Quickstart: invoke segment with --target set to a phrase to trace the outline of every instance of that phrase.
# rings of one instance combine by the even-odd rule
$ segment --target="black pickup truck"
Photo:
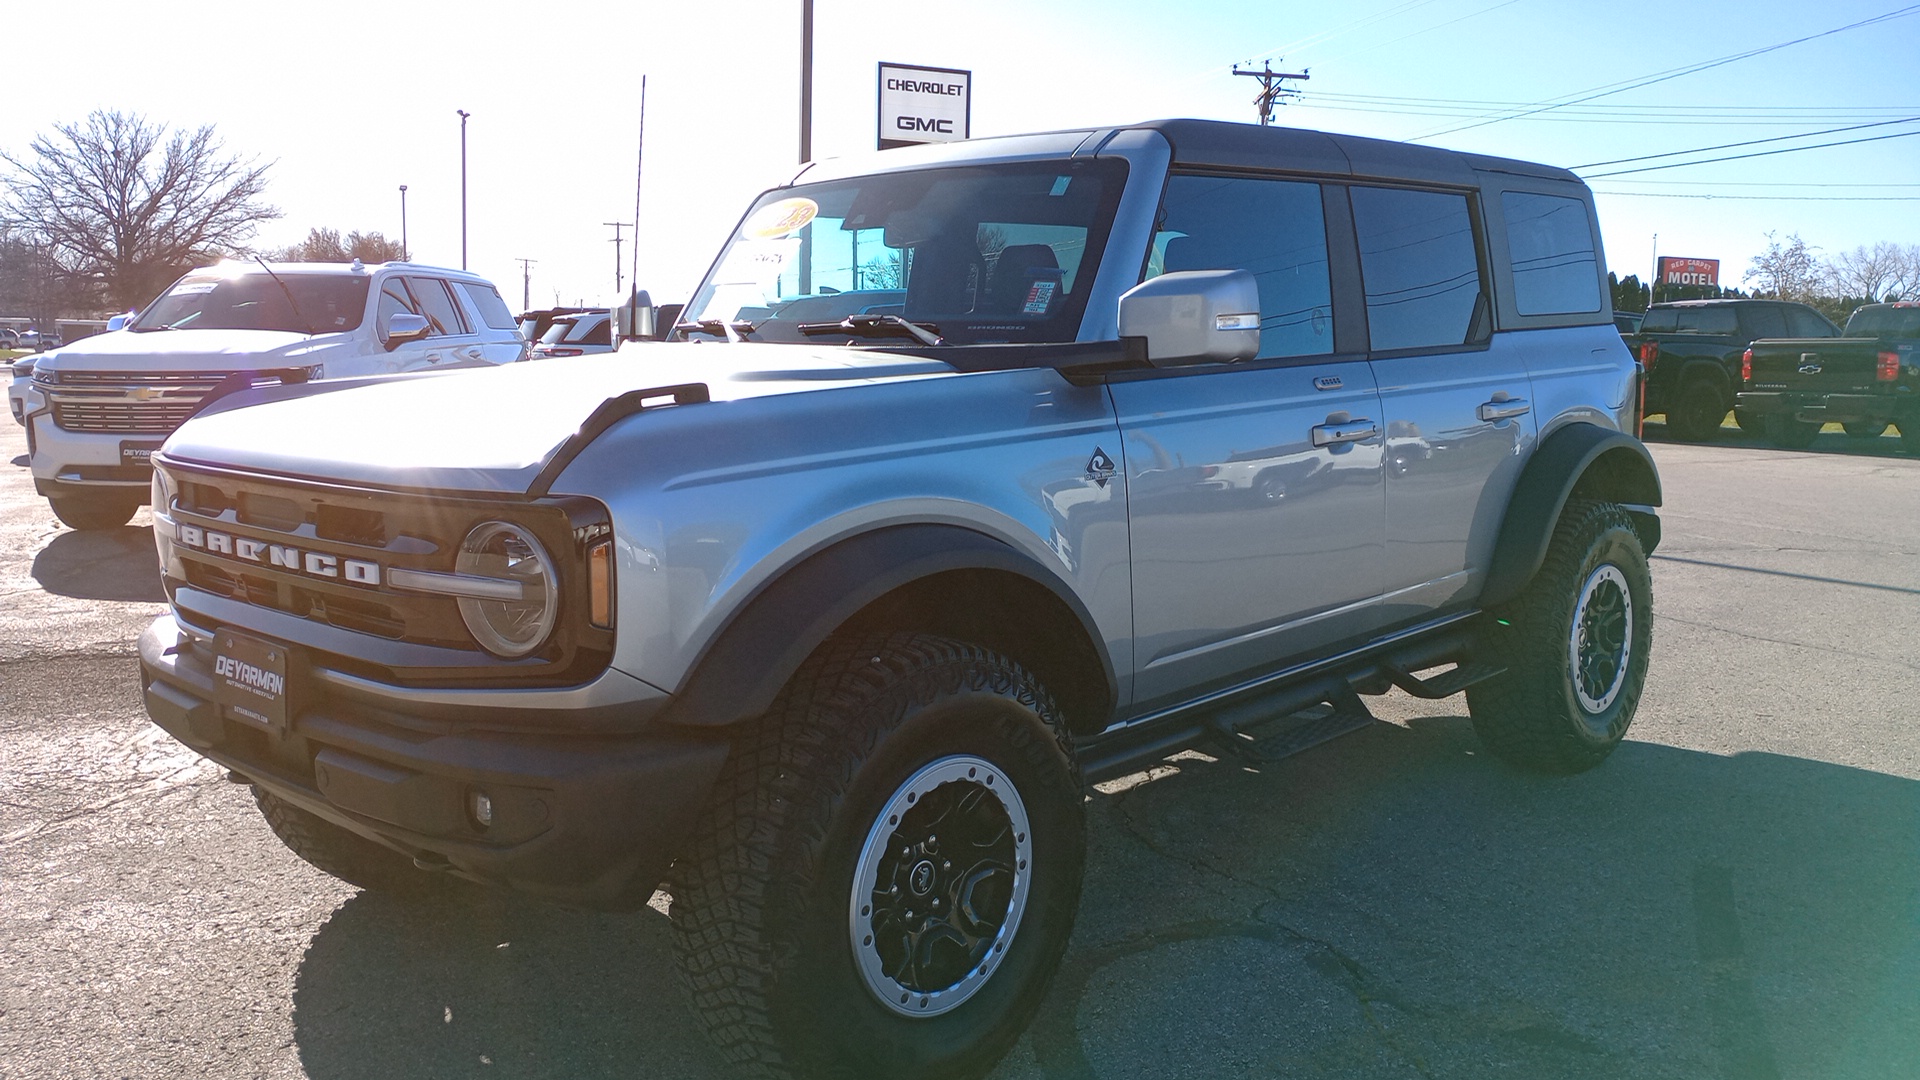
[[[1742,357],[1747,346],[1757,338],[1834,338],[1840,330],[1813,308],[1792,301],[1725,299],[1660,303],[1649,308],[1638,332],[1624,339],[1646,372],[1643,414],[1665,414],[1669,436],[1685,441],[1701,441],[1714,436],[1731,408],[1744,429],[1747,419],[1736,406],[1736,396],[1744,387],[1741,374]]]
[[[1866,305],[1851,314],[1842,337],[1754,341],[1742,356],[1743,377],[1748,389],[1738,394],[1737,409],[1751,419],[1757,417],[1768,440],[1778,445],[1801,449],[1810,444],[1824,422],[1841,422],[1851,437],[1878,437],[1889,423],[1897,424],[1904,449],[1920,454],[1920,301]]]

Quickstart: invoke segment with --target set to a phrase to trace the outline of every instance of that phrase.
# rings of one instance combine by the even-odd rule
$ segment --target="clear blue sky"
[[[8,15],[9,75],[0,121],[0,147],[20,153],[34,134],[102,107],[137,112],[175,127],[215,124],[230,150],[271,162],[269,197],[287,215],[261,232],[260,246],[290,244],[315,226],[400,233],[399,184],[408,184],[409,239],[416,259],[455,266],[460,262],[460,118],[468,110],[469,264],[521,301],[521,257],[531,258],[533,303],[604,301],[613,295],[612,221],[632,219],[641,74],[649,76],[639,278],[661,300],[684,299],[748,198],[791,174],[797,154],[799,0],[702,0],[696,3],[417,4],[351,0],[273,5],[225,0],[157,7],[116,1],[85,6],[15,5]],[[861,0],[816,0],[816,157],[866,152],[875,138],[875,64],[882,60],[973,70],[975,136],[1180,116],[1253,121],[1253,81],[1228,74],[1234,62],[1263,60],[1313,76],[1278,122],[1518,157],[1568,166],[1920,116],[1920,5],[1902,17],[1528,117],[1448,132],[1496,114],[1573,98],[1907,8],[1900,0],[1578,5],[1558,0],[1375,0],[1330,6],[1225,0],[1177,5],[1132,0],[976,0],[952,7]],[[1594,180],[1611,267],[1647,277],[1655,232],[1661,254],[1721,258],[1723,282],[1736,284],[1769,232],[1798,235],[1828,254],[1883,240],[1920,244],[1920,136]],[[1730,149],[1717,156],[1920,130],[1919,121]],[[30,43],[45,59],[19,60]]]

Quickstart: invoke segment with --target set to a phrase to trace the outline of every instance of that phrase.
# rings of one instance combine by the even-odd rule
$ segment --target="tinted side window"
[[[1243,269],[1253,273],[1258,283],[1262,318],[1259,358],[1329,354],[1333,349],[1331,295],[1321,186],[1312,183],[1178,175],[1170,178],[1165,197],[1165,219],[1153,242],[1146,277],[1182,270]]]
[[[456,309],[443,281],[435,278],[408,276],[406,282],[419,304],[421,314],[425,315],[433,326],[434,335],[458,335],[466,332],[464,321]]]
[[[1502,197],[1514,282],[1516,306],[1521,315],[1547,315],[1598,312],[1601,304],[1596,250],[1585,204],[1577,199],[1521,192],[1505,192]]]
[[[489,328],[505,330],[517,328],[518,324],[512,312],[495,289],[487,285],[468,282],[453,282],[453,287],[467,298]]]
[[[1475,332],[1476,311],[1483,295],[1468,200],[1463,195],[1398,189],[1355,187],[1351,192],[1373,351],[1461,345]]]
[[[1786,319],[1780,308],[1770,304],[1751,304],[1741,307],[1740,318],[1745,332],[1752,338],[1775,338],[1788,336]]]
[[[1823,317],[1812,310],[1800,307],[1787,307],[1786,311],[1790,336],[1804,338],[1827,337],[1835,336],[1835,328]]]

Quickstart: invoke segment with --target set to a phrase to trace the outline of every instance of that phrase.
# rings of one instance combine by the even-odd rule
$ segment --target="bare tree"
[[[298,262],[345,262],[357,259],[368,264],[402,260],[401,244],[376,231],[368,233],[351,232],[343,239],[337,229],[312,228],[304,242],[268,253],[266,257],[277,261]]]
[[[10,167],[6,193],[0,197],[0,220],[47,251],[66,279],[98,284],[109,307],[142,306],[183,270],[225,254],[238,253],[260,223],[278,217],[280,212],[262,201],[267,166],[226,155],[211,126],[173,133],[137,115],[97,110],[82,123],[55,125],[53,132],[36,137],[25,156],[0,151],[0,161]]]
[[[1744,280],[1755,283],[1757,294],[1773,298],[1805,301],[1814,298],[1820,291],[1821,269],[1812,251],[1797,234],[1790,235],[1785,244],[1776,239],[1774,233],[1767,232],[1769,243],[1767,251],[1753,257]]]
[[[1909,251],[1896,244],[1882,241],[1869,248],[1863,245],[1834,257],[1823,266],[1826,287],[1833,295],[1863,300],[1872,303],[1903,294],[1905,281],[1909,274]]]

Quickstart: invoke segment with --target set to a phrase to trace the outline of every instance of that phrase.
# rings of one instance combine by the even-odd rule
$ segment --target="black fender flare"
[[[1682,365],[1674,388],[1676,395],[1682,391],[1687,383],[1695,379],[1706,379],[1721,391],[1725,400],[1732,403],[1734,395],[1734,380],[1724,363],[1712,358],[1693,358]]]
[[[1010,573],[1048,590],[1074,615],[1102,664],[1108,702],[1117,701],[1118,685],[1114,667],[1088,608],[1057,574],[1038,560],[989,535],[955,525],[917,524],[886,527],[839,541],[784,570],[743,604],[702,652],[661,718],[664,722],[698,726],[726,725],[764,714],[806,659],[837,629],[874,602],[910,583],[953,570],[986,570]]]
[[[1542,565],[1552,533],[1569,498],[1585,479],[1589,493],[1622,504],[1634,517],[1647,551],[1651,552],[1659,540],[1658,520],[1651,510],[1663,501],[1657,470],[1645,445],[1629,434],[1586,422],[1564,426],[1544,439],[1529,460],[1517,482],[1495,546],[1491,569],[1480,600],[1481,607],[1497,606],[1518,596]]]

